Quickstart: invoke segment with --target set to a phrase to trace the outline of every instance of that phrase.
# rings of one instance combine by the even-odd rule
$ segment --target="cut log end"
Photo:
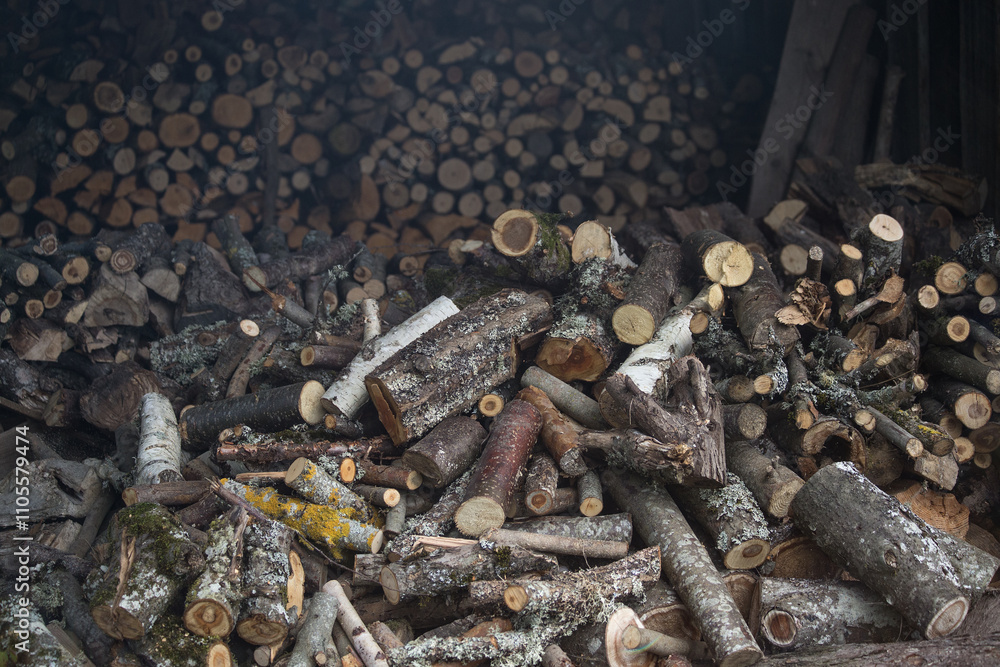
[[[969,600],[964,597],[958,597],[944,605],[936,615],[931,620],[924,632],[925,636],[929,639],[948,636],[962,624],[969,610]]]
[[[763,564],[769,554],[770,546],[766,540],[758,539],[750,539],[740,544],[725,554],[724,561],[725,567],[731,570],[740,570],[753,569]]]
[[[478,537],[492,529],[500,528],[506,519],[505,508],[493,499],[481,496],[476,496],[462,503],[455,513],[455,523],[460,532],[469,536]]]
[[[215,600],[198,600],[188,606],[183,615],[183,621],[186,628],[195,634],[204,637],[227,637],[234,627],[234,619],[229,609]]]
[[[319,424],[327,414],[321,402],[322,397],[326,389],[320,382],[312,380],[305,383],[300,393],[298,405],[299,412],[304,421],[311,425]]]
[[[883,241],[892,243],[902,240],[904,233],[902,226],[896,219],[888,215],[882,214],[878,214],[869,222],[869,230],[874,236]]]
[[[581,514],[586,517],[593,517],[599,515],[603,510],[603,502],[600,498],[586,498],[581,501],[579,508]]]
[[[386,598],[393,605],[398,604],[401,598],[398,581],[394,572],[388,566],[384,566],[380,571],[379,580]]]
[[[516,257],[525,255],[534,247],[538,237],[538,224],[533,214],[525,210],[515,209],[504,213],[493,222],[492,241],[498,251],[507,256]]]
[[[505,404],[503,398],[495,394],[490,393],[483,396],[478,403],[478,408],[481,414],[486,417],[494,417],[502,411]]]
[[[616,335],[623,342],[630,345],[642,345],[649,342],[655,332],[657,323],[653,321],[651,314],[644,308],[630,304],[625,304],[616,309],[612,317],[612,325]]]
[[[714,282],[720,283],[723,287],[736,287],[746,284],[753,272],[754,264],[752,255],[743,244],[731,241],[714,244],[704,255],[702,259],[703,268],[707,277]]]

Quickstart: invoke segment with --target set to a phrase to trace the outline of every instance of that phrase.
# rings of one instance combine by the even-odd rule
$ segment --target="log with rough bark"
[[[178,522],[164,507],[149,503],[141,503],[122,510],[115,517],[115,526],[119,535],[116,551],[107,573],[94,572],[96,591],[91,597],[91,612],[98,625],[106,634],[115,639],[137,639],[144,636],[167,610],[188,581],[204,566],[205,558],[200,547],[193,543]]]
[[[305,502],[279,494],[273,489],[265,488],[257,489],[227,479],[223,488],[247,502],[250,506],[268,517],[286,525],[314,543],[323,547],[332,558],[343,558],[345,549],[365,553],[378,553],[384,542],[383,532],[376,526],[365,522],[358,512],[349,508],[340,510],[323,505]]]
[[[437,488],[443,488],[455,480],[477,460],[487,434],[485,430],[476,420],[463,416],[445,418],[419,441],[404,452],[402,459],[403,464],[423,475],[425,481]]]
[[[384,566],[378,577],[386,598],[393,604],[420,596],[436,595],[463,588],[473,581],[505,579],[528,572],[546,572],[554,569],[558,563],[554,557],[533,552],[518,546],[501,548],[499,542],[491,545],[492,539],[434,551],[430,556],[397,561]]]
[[[501,214],[493,223],[492,234],[493,245],[502,254],[513,259],[528,280],[541,286],[564,285],[572,266],[571,252],[550,216],[538,216],[528,211],[520,209],[512,209]]]
[[[483,447],[483,451],[465,495],[465,499],[455,512],[455,523],[459,530],[466,535],[478,536],[490,529],[502,526],[506,516],[506,508],[512,499],[518,480],[522,477],[529,454],[537,439],[541,429],[542,421],[540,414],[530,403],[514,399],[495,420],[490,433]]]
[[[504,290],[492,296],[484,297],[438,325],[388,359],[366,376],[365,383],[382,422],[397,444],[422,436],[446,416],[453,416],[473,407],[484,394],[515,376],[519,361],[521,346],[547,329],[551,322],[551,307],[542,299],[517,290]]]
[[[879,644],[851,644],[843,646],[835,646],[799,651],[787,656],[772,656],[758,663],[758,667],[843,667],[869,665],[878,665],[888,667],[907,667],[915,662],[928,665],[961,665],[965,667],[992,667],[1000,658],[1000,632],[979,637],[961,637]]]
[[[620,559],[628,555],[628,542],[621,542],[587,539],[575,537],[566,537],[549,535],[527,531],[512,531],[501,528],[490,530],[481,538],[489,542],[495,542],[504,546],[518,547],[556,554],[578,556],[586,558]]]
[[[215,362],[210,369],[206,369],[193,378],[193,384],[197,386],[198,402],[211,402],[219,400],[225,395],[231,379],[237,368],[248,352],[256,339],[261,333],[260,328],[254,320],[245,319],[240,322],[233,334],[228,337],[220,350]]]
[[[612,318],[612,325],[619,340],[630,345],[641,345],[649,342],[672,306],[676,305],[675,300],[680,284],[680,272],[682,261],[681,249],[675,242],[656,244],[648,250],[629,286],[624,301],[615,311]]]
[[[773,458],[764,454],[752,442],[726,441],[726,465],[729,470],[739,476],[754,495],[763,510],[773,517],[780,519],[788,516],[788,508],[804,481],[792,471]]]
[[[233,664],[233,657],[228,646],[216,638],[202,637],[188,631],[182,626],[177,616],[163,616],[152,628],[148,634],[135,644],[135,654],[143,663],[160,665],[164,667],[179,667],[183,665],[205,665],[209,667]]]
[[[531,459],[528,465],[524,481],[525,505],[529,512],[539,515],[549,514],[553,505],[555,492],[559,477],[558,469],[552,457],[542,454],[536,454]]]
[[[838,463],[823,468],[811,477],[792,503],[791,512],[797,526],[811,536],[833,561],[888,599],[907,621],[928,638],[947,636],[960,626],[968,611],[970,601],[964,590],[969,581],[968,574],[958,567],[931,528],[908,509],[876,487],[847,463]],[[847,536],[859,531],[875,538],[862,542]]]
[[[762,654],[730,593],[704,547],[691,530],[674,501],[665,491],[639,481],[635,477],[607,470],[602,477],[606,487],[621,507],[631,513],[637,530],[646,543],[659,545],[664,574],[691,612],[704,640],[719,664],[729,666],[751,665],[761,659]]]
[[[180,469],[181,465],[181,438],[173,408],[167,397],[157,393],[150,393],[143,396],[140,408],[141,428],[139,446],[134,473],[136,486],[179,481],[183,479]]]
[[[307,458],[297,458],[284,475],[285,484],[303,498],[313,503],[339,509],[349,509],[355,511],[360,520],[369,521],[376,515],[374,509],[361,497]]]
[[[758,253],[752,255],[752,273],[745,283],[737,289],[730,290],[730,295],[733,305],[733,311],[740,332],[751,350],[757,350],[776,345],[786,352],[799,340],[799,333],[796,327],[783,323],[776,315],[786,304],[769,263],[766,258]]]
[[[223,519],[215,521],[208,534],[208,542],[205,549],[206,557],[206,567],[187,591],[185,602],[185,607],[182,617],[185,627],[194,634],[205,637],[228,637],[234,628],[241,599],[241,585],[240,566],[243,554],[243,535],[247,525],[247,515],[241,508]]]
[[[671,491],[677,500],[697,522],[703,526],[715,541],[715,547],[722,556],[724,565],[730,569],[753,569],[763,564],[770,550],[770,531],[761,509],[747,487],[737,475],[727,472],[726,486],[720,489],[697,489],[678,487]]]
[[[871,642],[892,642],[907,633],[907,626],[898,612],[878,594],[860,582],[789,579],[761,577],[754,593],[754,603],[750,625],[769,643],[779,650],[794,650],[826,645]]]
[[[634,418],[638,426],[664,446],[653,449],[635,450],[626,453],[644,453],[642,464],[633,457],[629,467],[646,469],[673,483],[696,486],[718,487],[725,484],[724,430],[721,421],[721,402],[703,365],[694,357],[684,357],[668,368],[665,377],[671,392],[662,405],[647,393],[641,391],[631,379],[619,373],[608,380],[605,388],[619,405]]]
[[[304,422],[311,425],[321,423],[324,415],[320,402],[324,390],[322,385],[314,380],[297,384],[263,390],[255,394],[227,398],[217,402],[185,408],[180,417],[180,433],[183,440],[195,444],[215,441],[224,429],[242,424],[256,430],[267,432],[276,432]]]
[[[355,357],[322,396],[322,405],[331,414],[353,418],[369,399],[365,378],[384,362],[437,325],[460,311],[448,297],[440,297],[385,334],[366,343]]]
[[[540,438],[544,446],[565,474],[572,476],[578,476],[584,474],[587,468],[579,448],[579,432],[554,405],[547,394],[541,389],[529,385],[519,392],[517,397],[533,405],[539,412],[542,418],[542,427]]]
[[[294,535],[292,530],[276,521],[252,521],[245,530],[243,540],[243,559],[241,588],[243,595],[236,624],[236,631],[241,638],[253,645],[267,645],[284,641],[300,610],[286,609],[286,602],[293,598],[291,570],[289,553]]]
[[[322,664],[319,660],[320,655],[325,662],[327,642],[331,636],[333,626],[336,621],[338,610],[338,601],[336,597],[321,590],[313,594],[310,600],[308,610],[303,624],[296,635],[295,646],[290,655],[287,663],[288,667],[311,667],[317,664]]]
[[[531,518],[526,520],[508,521],[502,526],[505,531],[523,531],[558,537],[575,537],[590,540],[630,543],[632,535],[632,523],[629,514],[613,514],[588,517],[577,517],[560,515]]]

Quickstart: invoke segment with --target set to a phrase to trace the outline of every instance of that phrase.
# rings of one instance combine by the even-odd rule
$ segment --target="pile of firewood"
[[[157,222],[128,233],[98,235],[78,250],[95,266],[79,309],[13,319],[0,359],[4,406],[36,419],[1,435],[29,441],[31,559],[52,574],[32,580],[32,645],[74,665],[79,647],[96,664],[314,664],[415,665],[492,659],[494,665],[651,665],[658,659],[738,665],[781,660],[763,654],[820,647],[796,664],[824,664],[861,649],[886,661],[910,651],[967,662],[983,644],[940,639],[989,622],[987,591],[1000,565],[996,528],[998,423],[990,418],[1000,387],[1000,338],[979,322],[987,285],[1000,268],[1000,239],[985,219],[946,262],[913,262],[902,223],[882,213],[845,232],[831,262],[823,244],[812,245],[801,277],[772,269],[766,258],[786,228],[808,230],[805,203],[788,200],[771,212],[783,221],[773,236],[730,204],[668,211],[669,224],[628,224],[619,237],[595,221],[569,229],[559,218],[511,209],[495,219],[488,242],[467,240],[429,256],[420,280],[389,273],[393,296],[382,314],[374,298],[336,306],[337,283],[371,282],[372,255],[351,238],[312,232],[290,253],[276,227],[258,231],[256,251],[231,215],[213,222],[222,253],[201,242],[172,243]],[[7,253],[3,279],[25,298],[36,293],[21,277],[57,271],[64,247],[46,237],[29,254]],[[146,279],[154,270],[172,277],[176,305]],[[86,434],[88,423],[115,440]]]

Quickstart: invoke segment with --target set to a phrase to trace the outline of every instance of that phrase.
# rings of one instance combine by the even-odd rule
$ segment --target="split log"
[[[819,545],[837,564],[847,568],[853,575],[887,598],[908,622],[929,638],[947,636],[958,628],[968,612],[969,599],[963,592],[962,576],[927,525],[915,515],[862,476],[848,463],[839,463],[821,468],[798,493],[790,508],[798,526],[814,538]],[[863,534],[876,536],[874,540],[859,541],[845,537],[847,533],[856,534],[859,525]]]
[[[726,440],[726,462],[727,468],[741,478],[760,504],[761,508],[773,517],[781,519],[787,516],[789,506],[804,482],[800,477],[776,460],[761,453],[754,444],[747,442]]]
[[[906,634],[906,625],[899,613],[877,593],[860,582],[787,579],[762,576],[754,593],[753,617],[750,622],[771,645],[780,650],[795,650],[825,645],[870,642],[893,642]]]
[[[443,488],[455,480],[477,460],[487,433],[477,421],[467,417],[457,416],[444,419],[419,441],[404,452],[402,459],[404,465],[422,474],[425,480],[436,488]]]
[[[209,531],[206,549],[206,567],[187,591],[185,607],[182,617],[185,627],[194,634],[205,637],[228,637],[235,627],[241,596],[240,565],[243,553],[243,533],[246,528],[247,514],[240,508],[222,520],[217,520]]]
[[[246,355],[254,341],[260,333],[260,327],[252,320],[246,319],[241,321],[233,333],[226,340],[219,352],[214,365],[194,377],[193,382],[197,387],[196,394],[200,402],[212,402],[220,400],[225,394],[231,378],[237,367]]]
[[[682,258],[680,248],[675,242],[653,245],[647,252],[628,288],[625,299],[613,314],[612,325],[619,340],[630,345],[641,345],[650,341],[672,305],[676,305],[675,300],[680,285],[679,281]]]
[[[289,557],[293,535],[292,530],[278,522],[268,521],[252,521],[244,531],[242,582],[243,597],[236,624],[236,631],[242,639],[253,645],[269,645],[283,641],[295,619],[292,612],[286,608],[285,601],[291,599],[293,593],[289,589],[291,571]]]
[[[901,266],[904,233],[902,225],[893,217],[883,214],[878,214],[866,225],[858,228],[855,243],[863,252],[865,259],[865,265],[862,279],[858,286],[860,291],[871,293],[877,292],[891,275],[898,274]]]
[[[115,518],[115,526],[119,533],[117,553],[119,557],[111,560],[111,567],[103,578],[98,575],[97,590],[91,598],[93,619],[103,631],[114,639],[137,639],[143,637],[164,613],[187,582],[200,571],[205,562],[202,549],[192,542],[177,520],[164,507],[148,503],[142,503],[119,511]]]
[[[174,410],[168,398],[159,393],[150,393],[143,396],[140,407],[141,433],[134,473],[136,486],[179,481],[183,479],[180,469],[181,465],[181,439]]]
[[[368,400],[369,396],[364,378],[390,358],[441,322],[458,313],[459,309],[446,297],[440,297],[382,336],[366,343],[362,349],[323,395],[321,404],[331,414],[353,418]]]
[[[251,368],[261,360],[270,350],[282,333],[282,329],[275,324],[264,328],[260,333],[251,343],[245,354],[240,360],[232,374],[225,393],[226,399],[244,395],[249,382]]]
[[[544,300],[517,290],[504,290],[494,295],[482,298],[436,326],[382,363],[365,377],[365,383],[382,422],[397,444],[422,436],[445,417],[458,414],[472,407],[489,390],[515,376],[519,359],[519,347],[527,339],[537,336],[551,324],[551,308]]]
[[[488,542],[474,542],[452,548],[436,550],[428,556],[397,561],[384,566],[378,576],[386,598],[393,604],[420,596],[436,595],[463,588],[473,581],[498,580],[533,571],[547,572],[553,570],[558,564],[554,557],[536,553],[519,546],[509,547],[509,557],[505,549],[498,553],[499,546],[485,546]]]
[[[278,493],[273,489],[264,488],[256,489],[227,479],[223,488],[233,493],[266,516],[286,525],[314,543],[323,547],[332,558],[343,558],[345,549],[365,553],[378,553],[384,542],[383,532],[375,526],[361,521],[358,513],[349,509],[339,510],[327,506],[304,502]]]
[[[605,485],[620,506],[632,514],[639,534],[646,543],[659,546],[664,574],[691,612],[704,640],[719,664],[729,666],[751,665],[761,659],[762,654],[728,589],[716,569],[704,547],[688,526],[679,509],[667,492],[642,483],[634,478],[607,470],[602,477]]]
[[[491,528],[499,528],[505,522],[506,510],[530,452],[541,430],[541,417],[537,410],[527,402],[516,400],[509,403],[495,420],[466,493],[465,499],[455,512],[455,522],[459,530],[466,535],[479,536]]]
[[[188,443],[204,443],[216,440],[222,430],[241,424],[265,432],[276,432],[303,422],[312,425],[320,423],[324,415],[320,402],[324,389],[322,385],[314,380],[293,385],[263,390],[255,394],[227,398],[213,403],[187,407],[182,411],[180,419],[180,435]]]
[[[147,291],[135,271],[117,275],[107,264],[102,264],[98,275],[95,279],[88,298],[88,305],[82,321],[84,326],[92,327],[115,326],[143,326],[149,320],[149,300]]]
[[[596,619],[603,609],[621,599],[638,596],[640,589],[644,591],[652,586],[660,577],[660,548],[653,546],[604,566],[554,576],[546,581],[526,581],[508,586],[504,593],[504,601],[510,610],[527,614],[537,614],[544,617],[569,613],[576,623],[585,623]]]
[[[533,405],[542,416],[542,428],[540,434],[542,443],[564,473],[575,477],[584,474],[587,470],[579,445],[579,431],[559,411],[544,391],[534,386],[529,385],[519,392],[517,397]]]
[[[765,518],[754,497],[741,479],[731,472],[727,472],[726,486],[720,489],[695,489],[678,487],[671,490],[678,501],[696,521],[704,527],[715,541],[715,547],[722,556],[725,567],[732,569],[753,569],[763,564],[770,550],[770,532]]]

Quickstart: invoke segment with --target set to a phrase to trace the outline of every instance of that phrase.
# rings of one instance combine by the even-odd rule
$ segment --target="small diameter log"
[[[356,242],[345,235],[315,243],[295,254],[273,260],[259,267],[259,275],[253,267],[248,273],[265,286],[270,288],[285,280],[300,281],[324,272],[337,265],[346,266],[355,253],[357,246]]]
[[[251,344],[233,372],[225,393],[226,398],[230,398],[244,395],[249,382],[251,369],[266,355],[278,339],[282,333],[282,329],[276,325],[269,325],[261,331]]]
[[[792,504],[791,511],[797,526],[811,536],[833,561],[889,600],[907,621],[928,638],[947,636],[960,626],[968,611],[969,599],[961,592],[962,580],[950,558],[937,542],[933,529],[864,477],[850,463],[837,463],[819,469],[799,492]],[[868,536],[863,542],[853,538],[859,534]]]
[[[529,512],[538,515],[548,514],[552,507],[559,476],[555,461],[549,455],[537,454],[530,459],[524,484],[525,505]]]
[[[199,398],[200,402],[212,402],[220,400],[226,393],[230,380],[240,363],[247,354],[260,332],[260,328],[254,320],[245,319],[240,322],[234,333],[227,338],[220,351],[212,368],[205,371],[196,376],[194,380],[198,387],[200,394]]]
[[[987,396],[965,383],[947,380],[940,380],[931,384],[930,392],[947,407],[951,408],[956,417],[969,429],[974,429],[982,427],[989,421],[992,414],[991,402]]]
[[[752,442],[726,440],[726,464],[728,469],[742,479],[759,503],[761,508],[771,516],[780,519],[787,516],[789,506],[797,493],[805,483],[799,476],[777,461],[763,454]]]
[[[244,532],[242,576],[242,589],[243,599],[236,625],[237,634],[248,643],[255,645],[275,644],[284,640],[294,620],[285,603],[293,593],[289,588],[291,573],[289,554],[293,537],[292,530],[278,522],[270,521],[252,521]]]
[[[697,522],[703,526],[715,541],[715,547],[723,557],[723,564],[729,569],[753,569],[763,564],[770,550],[770,531],[765,517],[754,497],[741,479],[731,472],[727,472],[727,485],[720,489],[694,489],[678,487],[671,490],[677,500]]]
[[[127,488],[122,492],[122,498],[128,507],[143,502],[151,502],[168,506],[186,506],[198,501],[211,491],[210,481],[204,479],[192,481],[184,480],[173,482],[164,482],[147,485],[138,485]]]
[[[892,642],[906,634],[906,624],[900,615],[883,597],[860,582],[787,579],[763,577],[759,581],[755,592],[751,627],[759,630],[761,636],[774,647],[781,650],[794,650],[823,645],[870,642]]]
[[[775,343],[787,352],[799,338],[798,329],[794,326],[781,323],[774,314],[787,305],[777,285],[777,281],[766,258],[758,253],[753,253],[753,273],[739,289],[730,291],[734,315],[741,334],[751,350],[762,350]]]
[[[555,614],[568,614],[578,622],[592,622],[606,606],[614,604],[618,600],[641,596],[640,590],[648,590],[660,577],[660,547],[652,546],[608,565],[557,575],[546,581],[527,581],[509,586],[504,593],[504,602],[511,611],[548,616]]]
[[[600,514],[603,509],[603,491],[598,474],[591,470],[577,479],[577,490],[579,502],[579,511],[585,517],[594,517]]]
[[[641,345],[649,342],[666,316],[670,307],[674,305],[680,284],[680,274],[682,259],[680,248],[675,242],[654,245],[649,249],[627,289],[625,299],[612,315],[612,326],[619,340],[630,345]]]
[[[422,476],[419,472],[400,466],[377,465],[366,459],[360,459],[355,461],[357,472],[356,479],[370,485],[379,486],[398,489],[402,491],[412,491],[420,487],[423,481]]]
[[[865,408],[875,417],[875,430],[894,446],[911,458],[915,459],[920,457],[924,451],[923,443],[917,438],[876,409],[869,406]]]
[[[316,659],[321,655],[325,661],[326,655],[326,646],[337,618],[338,608],[338,601],[335,596],[320,590],[311,597],[304,622],[296,637],[295,644],[287,663],[287,667],[311,667],[318,664],[323,664]]]
[[[531,450],[535,443],[541,430],[542,420],[538,411],[529,403],[516,399],[505,406],[504,411],[495,419],[469,486],[464,501],[455,512],[455,523],[459,530],[466,535],[477,537],[489,529],[502,527],[506,516],[505,509],[510,502]]]
[[[551,571],[558,565],[555,557],[535,553],[519,546],[511,546],[508,553],[498,545],[488,546],[486,542],[481,541],[444,549],[437,549],[428,556],[421,558],[411,558],[387,564],[382,568],[379,577],[385,596],[392,604],[422,596],[435,595],[461,589],[473,581],[498,580],[533,571]]]
[[[303,498],[313,503],[324,505],[337,509],[353,510],[361,520],[367,521],[375,516],[375,511],[364,499],[307,458],[299,458],[294,461],[285,474],[284,479],[285,484]]]
[[[754,403],[738,403],[722,405],[723,423],[726,441],[735,440],[753,440],[763,436],[767,426],[767,413],[758,405]]]
[[[409,494],[402,494],[400,498],[389,510],[386,514],[384,533],[391,539],[403,532],[407,513]]]
[[[109,563],[110,569],[100,581],[91,599],[91,613],[98,626],[113,639],[138,639],[145,635],[166,610],[186,583],[204,566],[205,560],[202,549],[192,542],[177,520],[164,507],[150,503],[141,503],[119,511],[113,522],[119,533],[116,555]]]
[[[168,398],[159,393],[148,393],[142,397],[140,408],[141,431],[134,472],[136,485],[145,485],[184,480],[180,471],[181,461],[181,439],[174,410]]]
[[[322,406],[331,414],[353,418],[370,398],[365,383],[365,377],[391,357],[441,322],[458,313],[459,309],[450,299],[442,296],[381,336],[366,343],[323,395]]]
[[[685,261],[702,275],[706,276],[713,282],[719,283],[725,287],[737,287],[747,282],[754,270],[754,260],[746,247],[720,232],[709,229],[704,229],[692,233],[685,237],[681,245]]]
[[[661,553],[663,572],[693,616],[696,624],[718,663],[726,667],[750,665],[758,661],[762,655],[733,598],[704,547],[691,530],[677,506],[667,492],[640,481],[633,476],[607,470],[602,477],[605,485],[620,506],[631,513],[640,535],[647,544],[659,545]]]
[[[510,547],[519,547],[548,553],[578,556],[586,558],[620,559],[628,556],[628,542],[603,541],[573,537],[562,537],[524,531],[512,531],[500,528],[489,531],[481,538],[487,541]]]
[[[365,553],[378,553],[384,542],[383,532],[374,525],[363,523],[358,512],[350,509],[339,510],[323,505],[309,503],[278,494],[274,489],[249,487],[227,479],[224,488],[240,497],[265,515],[288,526],[314,543],[324,547],[332,558],[342,558],[344,549]]]
[[[352,645],[364,662],[365,667],[389,667],[386,657],[367,629],[339,582],[335,580],[331,580],[324,585],[322,590],[336,598],[338,603],[337,620],[351,640]]]
[[[313,345],[304,347],[300,353],[300,362],[302,366],[333,370],[341,370],[350,364],[361,349],[361,345],[355,341],[346,338],[343,343],[335,345]]]
[[[241,424],[262,432],[276,432],[303,422],[313,425],[320,423],[325,414],[319,402],[325,388],[315,380],[263,390],[255,394],[227,398],[213,403],[190,407],[182,411],[180,422],[181,438],[190,443],[204,443],[216,440],[222,430]]]
[[[376,507],[391,508],[398,506],[401,502],[403,495],[396,489],[353,483],[350,490]]]
[[[523,339],[533,338],[548,328],[552,318],[551,306],[541,298],[513,289],[505,289],[493,295],[482,298],[438,325],[388,359],[365,377],[365,384],[384,426],[397,444],[422,436],[444,417],[458,414],[472,408],[485,393],[515,376],[519,359],[519,347]]]
[[[634,652],[645,652],[659,656],[681,655],[696,661],[711,661],[711,656],[704,642],[669,636],[647,628],[641,628],[636,625],[630,625],[622,635],[622,643],[625,648]]]
[[[259,261],[256,253],[241,231],[238,215],[228,214],[216,220],[211,225],[211,231],[215,233],[221,247],[221,251],[228,261],[232,272],[241,278],[245,287],[252,292],[258,292],[262,289],[251,278],[255,278],[261,282],[266,280],[259,271]],[[254,266],[253,272],[247,272]]]
[[[668,368],[664,377],[670,393],[661,405],[650,394],[640,391],[631,379],[619,373],[608,380],[605,387],[619,405],[632,415],[640,428],[666,447],[646,451],[653,458],[643,465],[648,470],[660,470],[660,475],[674,483],[692,486],[716,487],[725,484],[724,430],[721,421],[721,401],[703,365],[696,357],[689,356],[679,360]]]
[[[582,425],[588,428],[600,429],[607,426],[602,416],[597,402],[569,385],[536,366],[531,366],[521,375],[521,383],[523,387],[531,386],[541,390],[551,401],[556,408]],[[558,454],[552,451],[554,458],[560,459]],[[574,474],[564,469],[567,474]]]
[[[519,521],[509,521],[502,526],[505,531],[523,531],[558,537],[571,537],[592,540],[629,543],[632,537],[632,523],[629,514],[613,514],[590,517],[575,517],[554,515]]]
[[[582,451],[579,447],[579,430],[558,410],[545,392],[537,387],[528,385],[516,397],[533,405],[539,412],[542,418],[542,429],[540,435],[542,443],[565,474],[575,477],[582,475],[588,470],[582,458]]]
[[[205,548],[206,567],[188,590],[185,600],[185,607],[182,618],[185,627],[196,635],[204,637],[228,637],[235,627],[237,613],[242,599],[240,570],[243,548],[243,534],[246,527],[246,513],[242,509],[214,523],[208,533],[208,541]]]
[[[921,354],[921,362],[926,369],[935,372],[944,374],[958,381],[963,382],[992,395],[1000,394],[1000,371],[948,347],[932,347]]]
[[[483,443],[487,436],[486,430],[474,419],[464,416],[457,416],[444,419],[419,441],[404,452],[402,459],[404,465],[422,474],[425,481],[435,488],[443,488],[455,480],[478,459]]]
[[[887,278],[900,270],[904,240],[904,231],[902,225],[893,217],[883,214],[877,214],[868,224],[857,229],[855,243],[862,251],[864,256],[864,271],[859,287],[862,291],[874,293],[879,290]]]

